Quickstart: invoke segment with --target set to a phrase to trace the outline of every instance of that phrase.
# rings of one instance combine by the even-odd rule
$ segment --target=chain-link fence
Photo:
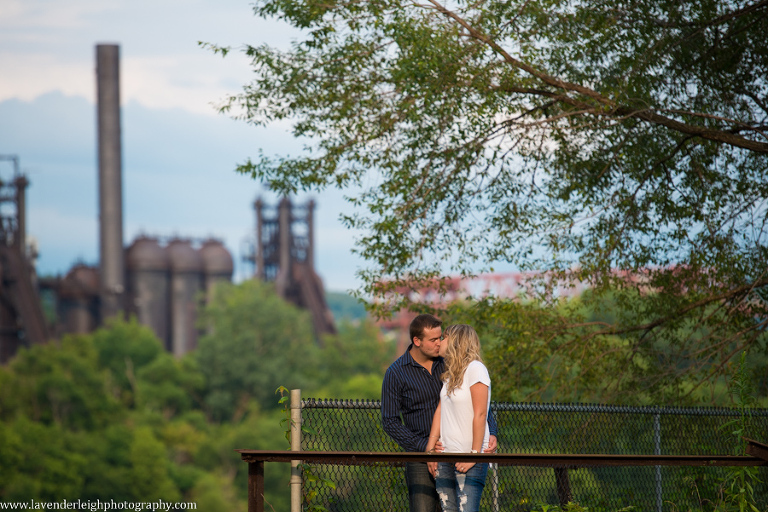
[[[497,418],[499,453],[659,455],[735,455],[735,437],[723,425],[739,416],[734,410],[714,408],[629,407],[571,404],[491,403]],[[721,496],[721,484],[730,468],[677,466],[570,468],[567,473],[573,500],[593,511],[618,509],[632,505],[633,511],[670,512],[710,509]],[[303,489],[305,499],[330,511],[408,511],[403,465],[373,464],[368,466],[306,465]],[[302,404],[302,450],[377,451],[387,452],[402,451],[381,428],[379,401],[303,399]],[[558,505],[555,472],[552,468],[501,466],[488,472],[481,511],[528,511],[543,504]],[[768,508],[768,467],[759,467],[758,472],[761,481],[754,486],[762,510]],[[763,440],[768,432],[768,410],[757,410],[751,415],[756,439]]]

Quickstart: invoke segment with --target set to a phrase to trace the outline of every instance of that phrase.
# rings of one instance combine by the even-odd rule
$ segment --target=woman
[[[488,371],[482,362],[479,337],[474,329],[467,325],[452,325],[446,329],[440,351],[445,361],[445,370],[442,375],[443,385],[440,396],[440,402],[434,416],[427,451],[433,450],[439,439],[442,443],[445,453],[480,453],[488,446],[489,430],[487,419],[490,405],[491,383]],[[488,467],[487,463],[466,463],[430,463],[430,469],[435,471],[435,482],[444,512],[478,512]]]

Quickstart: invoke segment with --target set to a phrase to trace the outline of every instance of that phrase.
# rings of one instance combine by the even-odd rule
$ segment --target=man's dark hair
[[[413,338],[415,337],[422,338],[425,329],[430,329],[442,326],[442,321],[430,314],[420,314],[411,321],[409,331],[410,336],[409,341],[413,344]]]

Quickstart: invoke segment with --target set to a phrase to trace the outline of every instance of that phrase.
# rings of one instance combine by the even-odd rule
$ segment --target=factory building
[[[211,291],[218,281],[232,281],[233,259],[221,241],[213,239],[201,241],[183,238],[164,239],[140,236],[127,247],[123,247],[122,168],[121,125],[119,75],[119,46],[110,44],[96,45],[99,209],[99,267],[76,265],[63,277],[44,284],[56,295],[58,323],[55,334],[91,332],[111,317],[123,315],[136,317],[141,324],[150,327],[169,352],[179,357],[194,349],[198,339],[197,310],[211,295]]]
[[[122,308],[127,315],[135,316],[139,323],[149,326],[168,351],[179,357],[196,348],[199,331],[197,325],[197,312],[200,306],[208,302],[217,283],[231,281],[233,270],[233,259],[220,240],[208,239],[198,243],[191,239],[171,238],[165,243],[159,238],[141,236],[125,249],[126,273],[124,281],[128,284],[123,295],[125,303]],[[79,264],[74,266],[63,279],[46,284],[54,290],[57,297],[58,334],[91,332],[103,322],[99,292],[101,288],[99,268]]]
[[[17,157],[1,157],[15,164],[12,180],[0,179],[0,364],[8,361],[20,347],[46,342],[68,333],[83,334],[92,332],[112,317],[133,316],[142,324],[148,326],[170,353],[180,357],[195,348],[200,332],[196,316],[200,307],[212,299],[213,290],[219,282],[231,282],[234,268],[232,256],[220,240],[139,236],[127,247],[123,247],[122,162],[119,75],[119,46],[108,44],[96,46],[99,219],[99,266],[76,264],[62,277],[38,279],[25,243],[25,192],[28,182],[19,172]],[[326,303],[322,283],[314,268],[314,250],[313,201],[297,207],[284,197],[274,208],[256,200],[256,244],[249,259],[255,264],[254,278],[274,282],[279,296],[310,311],[316,334],[335,333],[333,317]],[[55,298],[56,325],[47,325],[38,290],[44,291]]]

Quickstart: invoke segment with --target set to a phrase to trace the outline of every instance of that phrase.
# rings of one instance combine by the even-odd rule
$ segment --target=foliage
[[[208,473],[203,476],[196,482],[195,486],[190,495],[192,500],[197,504],[198,510],[208,510],[212,511],[221,510],[231,510],[231,504],[237,502],[237,493],[231,480],[225,476]]]
[[[238,285],[218,286],[213,298],[203,311],[201,324],[209,326],[209,332],[200,338],[195,358],[206,381],[205,406],[216,420],[227,420],[241,416],[250,398],[265,406],[273,405],[272,392],[282,382],[293,388],[301,388],[307,380],[304,376],[316,357],[316,346],[308,313],[280,299],[270,285],[251,279]]]
[[[570,502],[563,506],[555,506],[544,504],[542,504],[531,512],[586,512],[590,509],[579,504],[579,503]],[[614,512],[630,512],[636,508],[632,506],[628,506],[617,510]]]
[[[748,375],[746,366],[747,352],[742,352],[739,360],[733,371],[732,377],[729,381],[729,389],[740,416],[722,426],[723,430],[731,430],[736,451],[735,455],[746,455],[746,438],[755,438],[758,433],[755,429],[752,413],[757,409],[754,394],[754,387]],[[742,512],[760,512],[756,505],[754,487],[755,483],[760,482],[756,467],[731,467],[723,485],[725,493],[725,507]]]
[[[470,323],[476,327],[481,337],[486,362],[494,377],[494,399],[505,401],[550,401],[636,405],[692,405],[704,402],[713,405],[732,406],[726,387],[725,378],[708,375],[712,370],[711,364],[698,358],[696,354],[680,353],[674,342],[664,338],[648,337],[638,344],[631,335],[596,333],[589,331],[593,324],[624,323],[622,305],[643,299],[626,290],[608,291],[597,296],[588,290],[580,296],[559,302],[549,307],[530,301],[486,299],[474,302],[458,302],[451,304],[443,314],[443,320],[448,323]],[[706,332],[700,325],[689,319],[678,322],[674,335],[701,347],[706,343]],[[756,354],[748,365],[749,379],[761,383],[764,373],[765,337],[755,343]]]
[[[291,449],[291,437],[292,429],[294,425],[292,420],[291,409],[291,403],[290,390],[289,390],[283,386],[279,386],[274,393],[279,395],[278,403],[282,408],[283,416],[280,421],[280,425],[284,428],[284,432],[285,438],[288,443],[288,449]]]
[[[510,333],[523,332],[533,348],[564,338],[573,351],[585,350],[597,339],[609,345],[620,339],[625,351],[660,362],[646,372],[645,386],[666,387],[672,400],[687,394],[683,380],[711,386],[722,379],[728,361],[737,351],[764,343],[768,314],[766,261],[768,257],[768,137],[768,49],[760,42],[768,29],[768,6],[764,1],[576,0],[441,3],[394,0],[331,2],[312,0],[259,0],[254,7],[257,16],[277,18],[303,31],[289,49],[245,46],[256,76],[221,109],[256,125],[288,119],[295,135],[309,141],[305,153],[289,157],[263,155],[238,167],[281,193],[337,186],[348,191],[355,212],[343,220],[362,232],[356,249],[371,265],[360,272],[366,286],[358,294],[374,301],[380,315],[419,299],[407,292],[440,287],[439,275],[488,271],[502,264],[533,272],[525,292],[547,308],[512,311],[526,326],[496,324]],[[616,316],[610,321],[589,321],[564,313],[556,303],[558,287],[576,283],[590,285],[595,301],[608,291],[615,294]],[[501,317],[511,308],[502,301],[482,300],[478,315]],[[517,346],[518,360],[531,353]],[[208,45],[224,55],[229,49]]]
[[[134,438],[129,452],[130,471],[128,483],[138,496],[144,496],[149,501],[155,501],[161,499],[172,501],[179,501],[178,491],[171,480],[168,473],[168,462],[164,445],[156,439],[150,427],[140,427],[134,431]]]
[[[395,347],[383,341],[379,328],[370,320],[353,323],[343,321],[340,323],[337,336],[333,339],[326,341],[324,348],[324,362],[326,369],[330,376],[331,368],[342,368],[350,374],[376,374],[381,376],[396,356]]]
[[[310,323],[305,314],[281,300],[271,288],[261,283],[245,283],[221,290],[209,306],[204,319],[207,332],[202,338],[200,350],[178,359],[166,352],[150,330],[133,320],[115,320],[91,334],[66,336],[58,342],[21,349],[0,373],[0,501],[103,499],[123,501],[195,501],[200,509],[242,511],[246,509],[247,469],[235,448],[274,449],[283,443],[273,395],[260,388],[259,374],[266,372],[297,387],[306,383],[310,392],[324,386],[343,390],[342,382],[365,383],[368,388],[380,387],[380,375],[391,353],[379,340],[375,327],[370,322],[342,323],[338,337],[329,335],[321,352],[310,330]],[[289,467],[284,464],[268,464],[265,469],[266,499],[276,511],[289,509]],[[226,414],[214,407],[216,395],[234,397]],[[353,399],[369,391],[346,387]]]
[[[107,392],[109,379],[108,374],[99,368],[99,354],[91,337],[71,336],[63,338],[61,345],[35,346],[18,354],[9,367],[7,381],[0,389],[0,419],[11,419],[20,414],[43,424],[55,424],[74,429],[90,429],[104,426],[121,414],[119,397]]]
[[[100,329],[93,333],[93,343],[99,354],[99,366],[108,370],[113,387],[113,393],[127,404],[132,404],[136,398],[136,372],[159,356],[164,351],[149,327],[140,325],[136,319],[132,319],[128,322],[113,321],[106,329]]]
[[[356,323],[340,321],[338,334],[323,337],[321,349],[314,339],[308,314],[280,299],[270,285],[256,281],[247,281],[241,284],[220,287],[203,313],[203,322],[211,328],[200,340],[194,359],[206,379],[206,396],[202,399],[212,418],[219,420],[237,418],[250,399],[256,400],[264,408],[275,407],[271,391],[283,382],[290,389],[302,389],[305,397],[337,392],[353,393],[347,397],[368,398],[373,392],[377,398],[380,392],[381,375],[393,358],[392,347],[380,341],[377,327],[369,320]],[[363,389],[349,388],[350,379],[366,384]]]
[[[205,380],[197,365],[197,361],[191,357],[176,359],[166,352],[162,352],[152,361],[141,368],[137,372],[137,405],[143,409],[161,412],[167,418],[181,415],[192,410],[202,402],[202,397],[204,392]]]
[[[10,437],[9,458],[4,460],[3,480],[0,481],[3,499],[20,500],[31,497],[53,501],[66,497],[78,497],[78,491],[84,486],[84,476],[87,472],[87,458],[77,450],[72,450],[72,443],[75,437],[58,424],[46,425],[23,417],[9,425],[4,425],[5,435]],[[9,464],[15,462],[13,466]]]
[[[321,386],[307,390],[306,396],[314,398],[323,399],[339,398],[340,397],[357,399],[378,400],[381,398],[382,377],[381,374],[371,374],[353,374],[347,380],[335,379]]]
[[[187,360],[177,361],[165,352],[149,330],[131,321],[114,321],[105,328],[88,335],[67,336],[60,342],[20,350],[7,366],[0,368],[0,480],[0,498],[4,501],[25,501],[33,498],[44,501],[114,499],[120,501],[145,501],[158,498],[168,501],[188,500],[202,492],[201,487],[210,474],[230,483],[215,489],[205,486],[204,499],[210,502],[225,501],[227,510],[244,510],[246,483],[234,480],[247,469],[242,462],[231,463],[232,444],[206,460],[210,467],[199,464],[196,457],[217,439],[232,441],[223,431],[227,428],[208,423],[199,410],[199,402],[186,396],[189,390],[199,390],[203,377]],[[269,448],[260,442],[275,442],[266,434],[275,418],[264,418],[263,424],[246,423],[249,431],[255,427],[263,432],[251,446]],[[281,475],[273,473],[268,481],[277,485]],[[237,486],[239,491],[235,497],[230,492]],[[227,460],[227,472],[221,470]]]

